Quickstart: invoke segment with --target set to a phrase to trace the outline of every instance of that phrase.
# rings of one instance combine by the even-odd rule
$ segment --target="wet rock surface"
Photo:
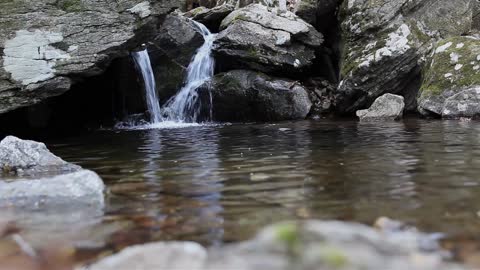
[[[212,116],[215,121],[276,121],[281,120],[304,119],[308,114],[312,105],[307,90],[299,82],[287,79],[272,77],[259,72],[244,70],[236,70],[216,75],[212,80],[203,86],[200,92],[205,103],[212,102]]]
[[[186,70],[192,58],[195,54],[198,48],[203,44],[204,40],[197,27],[193,21],[177,12],[167,16],[152,41],[148,43],[148,49],[156,83],[158,95],[161,103],[164,103],[180,89],[184,82],[186,74]]]
[[[360,110],[356,112],[357,117],[359,117],[361,121],[388,120],[397,120],[402,118],[405,106],[404,97],[392,94],[385,94],[378,98],[377,98],[370,108],[365,110]]]
[[[156,268],[164,269],[185,268],[194,270],[209,269],[243,269],[247,270],[268,269],[296,269],[300,270],[321,269],[389,269],[393,270],[416,269],[463,269],[461,266],[444,261],[444,254],[437,244],[438,236],[420,233],[414,229],[405,230],[394,228],[390,225],[385,229],[375,230],[364,225],[334,221],[324,221],[312,220],[298,223],[288,222],[273,225],[262,230],[254,239],[237,244],[226,245],[225,247],[205,249],[195,243],[185,242],[169,242],[132,247],[83,269],[97,270],[120,269],[133,269],[144,270]],[[394,222],[384,220],[381,224]]]
[[[68,163],[49,152],[44,144],[32,141],[22,140],[12,136],[7,136],[0,144],[0,166],[3,170],[0,173],[0,206],[8,206],[16,208],[42,208],[51,206],[98,205],[103,206],[104,202],[103,192],[105,188],[103,182],[97,174],[91,171],[83,169],[79,166]]]
[[[0,59],[0,114],[21,107],[36,104],[49,97],[59,95],[70,89],[71,85],[80,77],[87,77],[101,73],[115,57],[128,55],[129,50],[150,39],[162,18],[174,8],[183,5],[184,1],[143,1],[137,0],[116,2],[91,0],[79,1],[69,1],[64,0],[55,2],[49,1],[4,1],[0,3],[0,45],[3,49]]]

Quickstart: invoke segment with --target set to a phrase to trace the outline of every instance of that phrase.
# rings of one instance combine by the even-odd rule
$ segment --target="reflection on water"
[[[480,220],[477,215],[480,207],[480,123],[472,122],[406,120],[393,123],[361,123],[350,121],[308,121],[291,123],[188,127],[179,129],[120,131],[98,131],[82,137],[48,143],[51,150],[67,160],[98,172],[109,186],[108,202],[102,219],[105,226],[121,223],[123,228],[105,236],[108,247],[156,240],[194,240],[210,246],[249,238],[259,227],[279,220],[311,218],[351,220],[368,223],[383,215],[412,223],[425,230],[445,232],[450,234],[467,233],[474,235],[480,231]]]

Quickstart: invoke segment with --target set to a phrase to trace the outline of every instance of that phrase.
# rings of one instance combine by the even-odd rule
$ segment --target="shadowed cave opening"
[[[69,91],[59,96],[50,98],[38,104],[18,109],[0,116],[0,122],[4,124],[0,126],[0,136],[13,135],[24,138],[35,139],[62,137],[77,135],[87,131],[102,128],[110,128],[118,121],[123,120],[128,116],[138,114],[144,114],[146,106],[144,99],[142,78],[138,73],[131,57],[127,56],[113,60],[105,72],[98,76],[74,79],[75,83]]]

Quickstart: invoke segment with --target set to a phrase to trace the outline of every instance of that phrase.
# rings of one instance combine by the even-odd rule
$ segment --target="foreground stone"
[[[212,105],[212,116],[214,121],[274,121],[285,120],[304,119],[310,111],[312,105],[307,90],[298,82],[286,79],[273,77],[257,72],[245,70],[234,70],[229,72],[218,74],[209,82],[200,88],[200,94],[204,100],[203,104],[208,104],[211,99]]]
[[[162,18],[174,8],[183,6],[185,2],[177,0],[144,1],[140,0],[110,1],[91,0],[73,1],[62,0],[56,1],[38,0],[40,1],[0,1],[0,46],[2,50],[0,57],[0,114],[20,107],[33,105],[49,97],[59,95],[70,89],[71,84],[84,77],[100,74],[113,59],[122,56],[127,56],[129,51],[140,44],[152,39]]]
[[[219,63],[223,70],[243,68],[247,68],[264,72],[274,72],[287,74],[291,72],[300,72],[311,67],[315,58],[315,49],[320,47],[323,42],[323,36],[309,24],[290,12],[279,13],[275,10],[259,4],[254,4],[234,11],[223,20],[220,27],[221,31],[218,35],[214,45],[214,52],[218,58],[222,59]]]
[[[361,121],[378,120],[395,120],[399,119],[403,116],[404,106],[405,108],[404,97],[392,94],[385,94],[378,98],[377,98],[370,108],[365,110],[360,110],[356,112],[357,117],[359,117]]]
[[[33,173],[37,172],[37,173],[49,170],[77,170],[81,167],[68,163],[50,152],[45,145],[45,144],[27,140],[22,140],[13,136],[8,136],[0,142],[0,169],[4,172],[10,172],[18,174]]]
[[[104,183],[96,173],[66,162],[49,152],[44,144],[32,141],[22,140],[12,136],[7,136],[0,144],[0,206],[6,206],[18,208],[39,208],[57,206],[80,206],[91,205],[103,207],[104,199],[103,192],[105,188]]]
[[[441,116],[445,118],[474,117],[478,117],[480,113],[479,95],[480,89],[480,39],[473,37],[455,37],[439,41],[435,47],[434,54],[429,63],[430,64],[425,73],[424,79],[420,90],[419,103],[419,111],[426,116]]]
[[[213,270],[220,269],[253,270],[269,269],[274,270],[314,270],[341,269],[358,270],[362,269],[415,270],[446,270],[463,269],[458,265],[445,262],[436,241],[437,236],[423,234],[415,230],[394,230],[390,228],[381,232],[366,226],[358,224],[333,221],[316,221],[312,220],[298,223],[290,222],[282,223],[268,227],[260,232],[254,239],[245,242],[207,250],[196,244],[187,242],[178,242],[150,244],[128,248],[117,254],[101,260],[97,263],[81,269],[97,270],[124,269],[148,270],[155,269],[168,269]]]

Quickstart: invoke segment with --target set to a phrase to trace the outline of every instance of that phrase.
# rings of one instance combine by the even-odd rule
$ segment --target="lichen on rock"
[[[445,101],[454,95],[468,89],[474,88],[480,86],[480,40],[474,37],[454,37],[442,40],[437,43],[433,53],[425,71],[422,85],[420,89],[419,98],[419,111],[426,115],[434,114],[438,116],[445,115],[454,116],[451,109],[445,113],[444,107]]]

